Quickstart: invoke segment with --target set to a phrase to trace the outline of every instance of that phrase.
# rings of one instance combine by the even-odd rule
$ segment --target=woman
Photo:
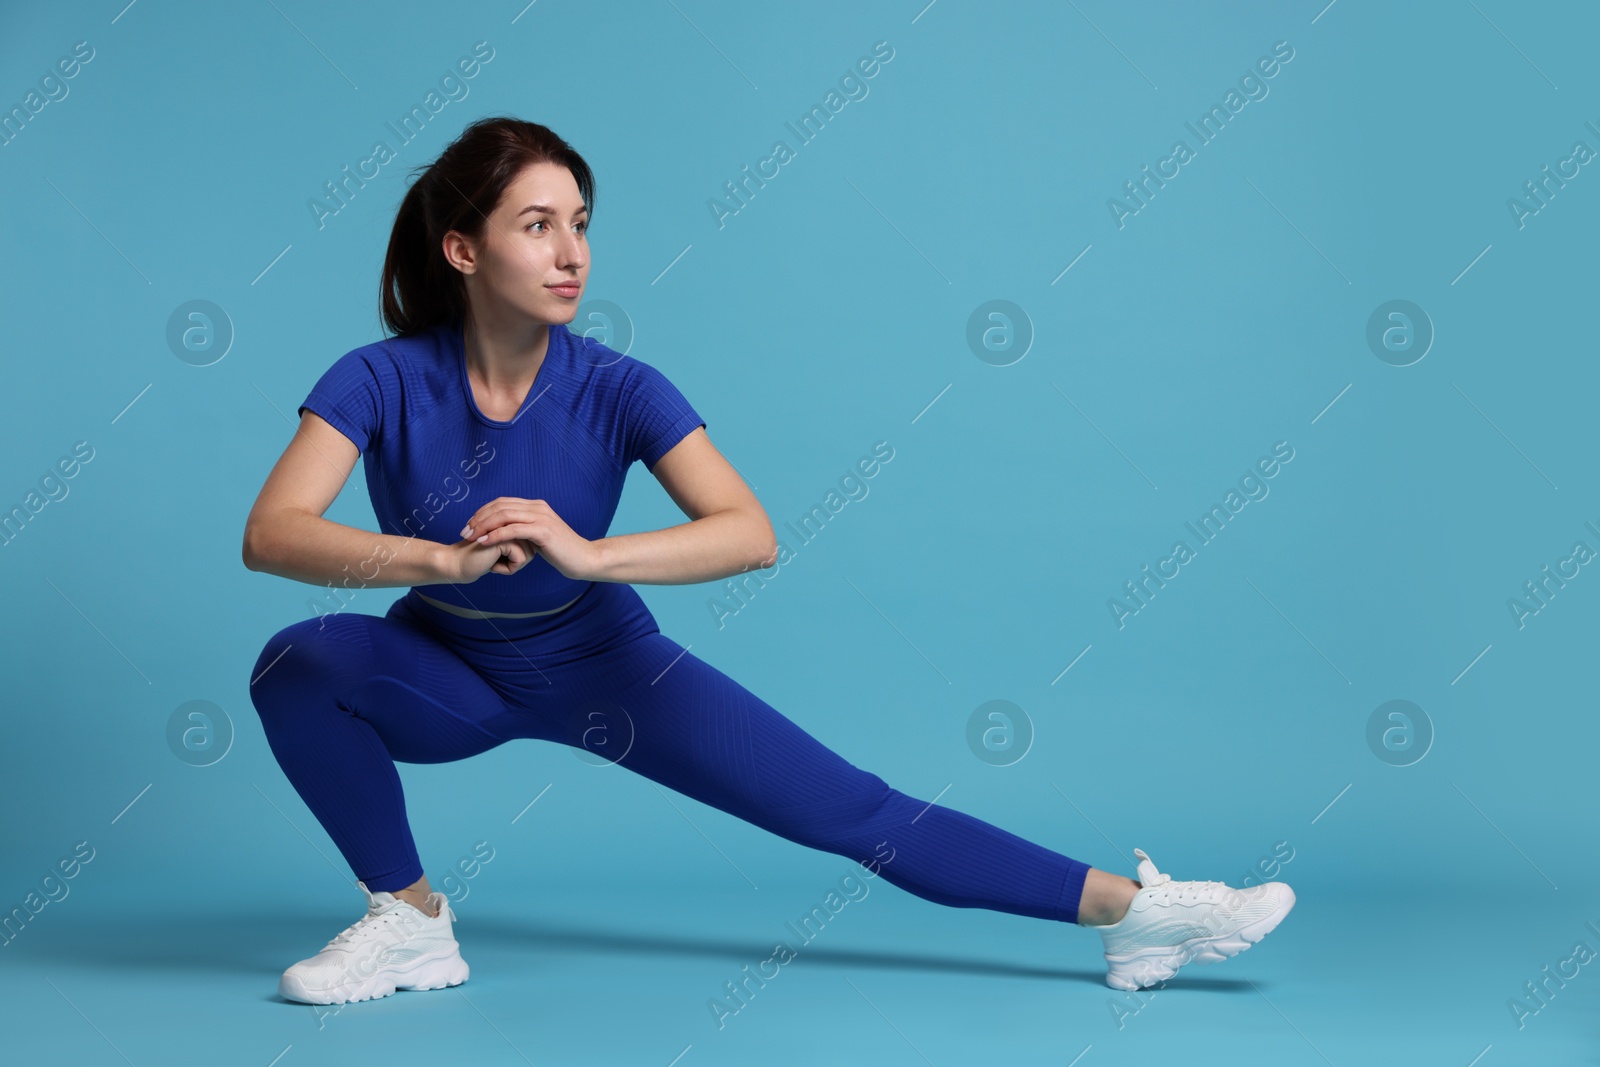
[[[1099,928],[1112,987],[1130,990],[1167,980],[1185,963],[1233,956],[1269,932],[1293,906],[1293,891],[1277,882],[1238,891],[1216,882],[1173,882],[1140,851],[1139,882],[1092,868],[960,812],[912,798],[840,757],[746,689],[664,636],[630,582],[674,584],[712,581],[775,562],[775,535],[761,504],[706,436],[705,421],[659,370],[570,331],[591,263],[586,235],[594,182],[585,160],[547,127],[506,117],[475,121],[407,190],[391,233],[382,279],[382,315],[393,336],[346,353],[320,379],[300,407],[301,425],[265,483],[246,523],[245,566],[311,583],[410,588],[381,617],[331,610],[284,628],[265,645],[249,686],[274,757],[347,860],[367,897],[368,913],[281,977],[282,997],[323,1005],[459,984],[467,978],[446,898],[430,889],[411,836],[395,762],[436,763],[464,759],[518,737],[615,752],[619,765],[791,840],[869,863],[888,881],[938,904],[992,909]],[[691,521],[662,530],[607,537],[627,469],[640,459]],[[381,535],[322,519],[361,454]]]

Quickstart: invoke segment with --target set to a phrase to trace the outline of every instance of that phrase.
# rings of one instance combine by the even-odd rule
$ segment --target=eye
[[[586,233],[588,226],[588,220],[586,219],[575,224],[574,227],[579,233]],[[534,226],[549,226],[548,220],[535,220],[524,227],[525,230],[530,229]]]

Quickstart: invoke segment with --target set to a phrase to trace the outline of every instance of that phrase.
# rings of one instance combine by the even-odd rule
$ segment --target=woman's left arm
[[[697,427],[659,459],[652,472],[690,522],[658,530],[610,536],[594,541],[597,563],[590,580],[652,584],[688,584],[714,580],[774,564],[777,554],[775,533],[765,510],[740,475],[711,442],[704,427]]]
[[[491,544],[514,538],[525,539],[565,576],[583,580],[651,584],[692,584],[772,566],[778,554],[775,535],[765,510],[739,474],[710,441],[704,427],[697,427],[658,460],[652,472],[690,521],[660,530],[609,536],[591,541],[574,532],[544,501],[501,498],[488,502],[474,516],[461,536]]]

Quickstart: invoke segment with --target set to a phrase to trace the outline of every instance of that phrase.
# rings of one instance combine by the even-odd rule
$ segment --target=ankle
[[[1125,916],[1140,885],[1132,879],[1096,869],[1091,869],[1086,877],[1078,911],[1078,924],[1086,926],[1102,926],[1115,924]]]
[[[393,894],[398,898],[405,901],[429,917],[436,917],[438,913],[431,900],[432,893],[423,893],[407,890],[402,890]]]

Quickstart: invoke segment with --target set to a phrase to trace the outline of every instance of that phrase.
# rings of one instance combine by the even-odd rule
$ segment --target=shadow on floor
[[[40,931],[38,938],[20,938],[8,947],[12,959],[27,957],[56,964],[147,972],[164,970],[276,976],[296,960],[315,954],[351,917],[263,911],[247,905],[239,913],[183,916],[151,915],[93,919]],[[478,916],[454,926],[469,962],[497,953],[537,958],[548,953],[709,958],[750,965],[772,956],[775,942],[664,935],[642,932]],[[808,944],[789,933],[784,940],[809,965],[1080,982],[1104,987],[1104,969],[1043,966],[961,954],[852,949]],[[1212,977],[1196,966],[1161,987],[1228,993],[1254,993],[1249,980]],[[1098,944],[1082,949],[1088,955]]]

